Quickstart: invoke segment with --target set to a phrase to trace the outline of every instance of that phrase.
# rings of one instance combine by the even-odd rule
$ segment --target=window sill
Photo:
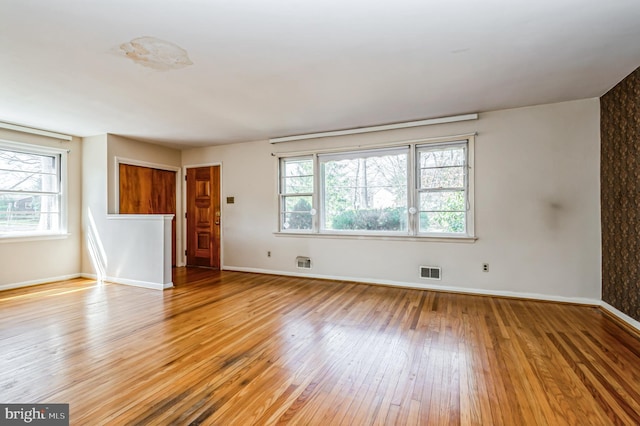
[[[38,241],[64,239],[68,238],[72,234],[68,233],[57,233],[55,234],[34,234],[12,235],[6,235],[4,236],[0,235],[0,243],[16,243]]]
[[[439,237],[433,236],[419,236],[397,235],[387,235],[373,234],[369,235],[357,234],[319,233],[291,232],[273,232],[276,237],[320,238],[341,239],[372,240],[399,241],[430,242],[455,243],[475,243],[478,237],[460,236],[443,236]]]

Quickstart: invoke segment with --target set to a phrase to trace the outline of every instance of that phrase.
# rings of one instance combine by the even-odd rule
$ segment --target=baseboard
[[[355,282],[359,283],[381,285],[405,288],[478,295],[522,299],[546,301],[595,306],[600,306],[601,301],[596,299],[529,293],[491,290],[483,289],[447,286],[428,284],[404,282],[388,280],[380,280],[315,274],[268,270],[266,269],[229,266],[223,266],[222,270],[256,273],[320,279]]]
[[[104,277],[101,281],[117,284],[146,288],[158,290],[163,290],[174,287],[172,282],[166,284],[144,281],[128,279],[112,277]],[[81,276],[89,279],[98,280],[98,276],[94,274],[82,273]]]
[[[613,316],[620,321],[634,330],[636,334],[640,334],[640,322],[636,320],[607,303],[602,300],[600,304],[601,309],[605,310],[609,314]]]
[[[222,270],[309,278],[314,278],[339,281],[346,281],[424,290],[428,290],[489,296],[515,298],[578,304],[585,305],[600,306],[636,329],[640,331],[640,323],[605,302],[594,299],[516,292],[434,285],[430,284],[421,284],[388,280],[380,280],[338,276],[280,271],[256,268],[230,266],[224,265]],[[97,280],[97,274],[80,273],[44,279],[0,285],[0,291],[5,290],[66,280],[80,277]],[[161,290],[172,288],[174,283],[159,283],[111,277],[105,277],[103,281],[119,284]]]
[[[72,274],[54,277],[50,277],[45,279],[34,280],[15,283],[4,284],[0,285],[0,291],[18,288],[31,286],[45,284],[59,281],[63,281],[78,278],[82,275],[78,273],[76,274]]]

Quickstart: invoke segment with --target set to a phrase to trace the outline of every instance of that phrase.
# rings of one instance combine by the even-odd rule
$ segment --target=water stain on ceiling
[[[128,42],[121,44],[119,47],[120,52],[133,61],[143,66],[157,70],[163,71],[183,68],[194,64],[188,57],[188,52],[175,44],[153,37],[145,36],[143,37],[135,38]]]

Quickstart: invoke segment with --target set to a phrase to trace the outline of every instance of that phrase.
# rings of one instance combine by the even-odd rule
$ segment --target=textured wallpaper
[[[640,322],[640,67],[601,97],[601,196],[603,300]]]

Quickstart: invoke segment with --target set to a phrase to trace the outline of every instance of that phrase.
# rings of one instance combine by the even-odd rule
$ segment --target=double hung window
[[[469,204],[467,186],[468,179],[467,156],[467,145],[459,143],[417,147],[417,163],[418,167],[417,180],[417,204],[419,208],[419,233],[434,233],[457,234],[466,232],[467,214]]]
[[[297,158],[283,159],[280,160],[280,204],[281,208],[280,217],[280,224],[282,231],[300,231],[311,230],[313,220],[312,211],[314,187],[314,164],[313,157],[295,157]]]
[[[8,237],[27,236],[45,234],[59,234],[64,232],[63,219],[65,200],[64,200],[62,167],[67,152],[27,145],[0,142],[0,237]]]
[[[309,155],[280,158],[280,219],[279,232],[402,236],[473,237],[473,135],[461,140],[420,141],[395,146],[340,152],[322,152]]]

